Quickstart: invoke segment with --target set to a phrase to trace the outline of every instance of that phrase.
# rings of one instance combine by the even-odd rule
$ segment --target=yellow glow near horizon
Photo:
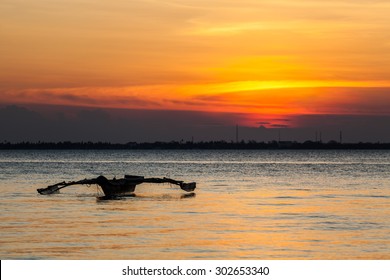
[[[306,80],[291,81],[287,80],[278,80],[274,81],[238,81],[219,84],[187,85],[179,93],[189,93],[193,94],[203,92],[210,94],[221,93],[237,92],[261,90],[282,89],[305,88],[318,88],[333,87],[366,88],[370,87],[375,88],[386,87],[390,87],[390,81],[346,81]]]
[[[390,97],[383,89],[390,88],[390,81],[359,81],[355,82],[349,81],[237,81],[235,82],[201,84],[132,86],[122,87],[95,87],[32,89],[21,91],[15,90],[5,91],[2,99],[10,103],[14,101],[22,104],[26,99],[33,103],[102,107],[107,108],[163,109],[174,110],[180,110],[184,107],[188,110],[216,112],[225,112],[269,114],[308,114],[312,113],[331,114],[335,105],[331,105],[336,101],[350,104],[352,108],[346,108],[346,112],[354,112],[353,108],[361,103],[368,103],[370,99],[376,101],[383,107]],[[378,111],[372,113],[383,113],[383,109]],[[339,108],[338,113],[345,113]]]

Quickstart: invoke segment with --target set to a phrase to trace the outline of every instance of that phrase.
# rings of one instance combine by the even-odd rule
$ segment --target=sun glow
[[[245,124],[249,124],[248,119],[255,119],[257,115],[263,118],[282,118],[288,115],[311,114],[331,114],[336,112],[340,114],[362,113],[370,114],[361,104],[367,104],[368,108],[376,107],[376,113],[386,113],[389,96],[385,89],[390,87],[390,83],[386,81],[312,81],[237,81],[233,82],[184,85],[159,85],[116,87],[49,88],[42,91],[41,89],[11,90],[4,92],[3,99],[7,102],[23,103],[28,99],[30,103],[43,104],[68,105],[87,106],[109,108],[158,110],[162,108],[166,110],[177,110],[200,111],[219,113],[244,113],[250,116],[245,118]],[[253,121],[251,125],[257,125]],[[376,100],[376,104],[371,100]]]

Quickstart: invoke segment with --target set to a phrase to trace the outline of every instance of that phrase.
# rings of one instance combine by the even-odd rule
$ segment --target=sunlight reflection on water
[[[390,151],[113,151],[0,151],[1,233],[1,259],[251,259],[390,259],[390,252]],[[96,177],[101,174],[110,177],[134,174],[152,177],[170,177],[181,180],[197,182],[196,194],[190,195],[168,185],[141,185],[137,187],[135,196],[114,200],[101,200],[96,198],[98,188],[81,186],[69,187],[57,195],[43,196],[36,194],[36,189],[61,181]]]

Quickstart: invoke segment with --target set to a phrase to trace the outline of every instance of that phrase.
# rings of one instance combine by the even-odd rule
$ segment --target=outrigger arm
[[[162,178],[145,178],[142,176],[125,175],[124,178],[119,179],[115,179],[110,180],[103,176],[91,179],[85,179],[77,181],[61,182],[49,186],[45,188],[41,188],[37,189],[38,193],[44,195],[58,193],[60,189],[70,186],[75,185],[91,185],[96,184],[100,186],[106,196],[113,195],[123,195],[128,194],[134,192],[136,185],[144,183],[168,183],[178,185],[183,190],[188,192],[192,192],[196,187],[196,182],[186,183],[182,182],[184,181],[179,181],[164,177]]]

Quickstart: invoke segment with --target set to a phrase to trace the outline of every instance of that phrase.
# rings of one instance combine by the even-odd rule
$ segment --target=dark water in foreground
[[[113,151],[0,151],[0,259],[246,259],[390,259],[390,151]],[[120,178],[125,174],[143,175],[149,177],[169,177],[180,180],[197,182],[198,187],[194,195],[188,195],[175,186],[163,185],[141,185],[137,187],[136,196],[118,200],[96,200],[97,187],[76,186],[64,189],[61,194],[48,196],[37,195],[36,189],[56,182],[95,177],[101,175]]]

